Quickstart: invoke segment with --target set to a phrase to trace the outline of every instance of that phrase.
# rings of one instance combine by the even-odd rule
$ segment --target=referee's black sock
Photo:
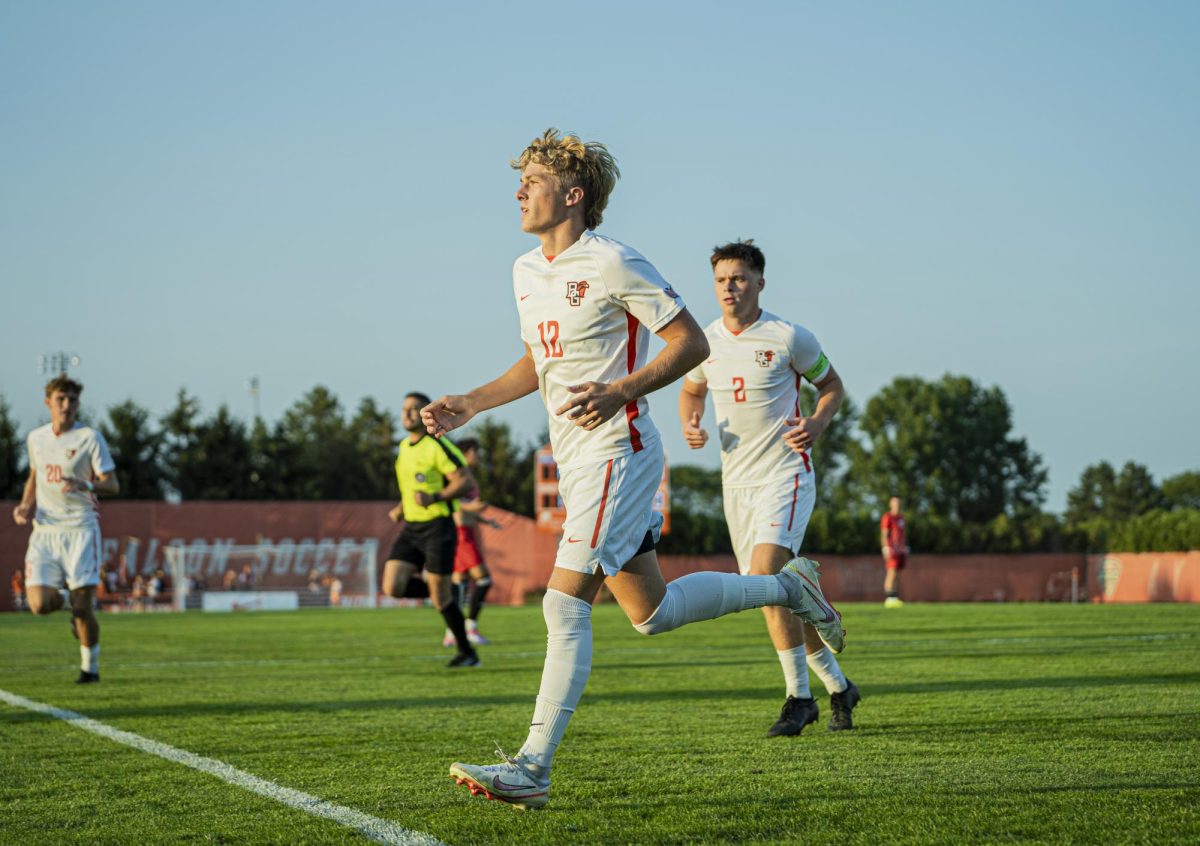
[[[444,619],[447,626],[454,635],[459,653],[470,654],[474,652],[469,642],[466,631],[464,617],[461,610],[457,604],[452,602],[443,607],[440,612]]]

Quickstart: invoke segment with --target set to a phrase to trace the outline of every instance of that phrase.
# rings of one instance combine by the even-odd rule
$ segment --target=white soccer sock
[[[819,677],[830,694],[844,692],[848,687],[847,680],[832,652],[826,647],[807,656],[807,665]]]
[[[81,669],[86,672],[94,674],[98,672],[98,659],[100,648],[99,644],[89,647],[81,644],[80,648],[81,656]]]
[[[717,618],[726,614],[765,606],[787,604],[787,594],[778,578],[774,575],[748,576],[708,571],[703,571],[686,575],[668,584],[665,596],[650,618],[634,627],[642,633],[649,635],[670,631],[692,622]]]
[[[788,695],[801,699],[811,699],[811,694],[808,676],[808,667],[805,661],[806,646],[802,645],[788,650],[776,650],[783,670]]]
[[[591,670],[592,646],[591,604],[586,601],[549,588],[543,600],[543,610],[548,632],[546,656],[541,684],[528,737],[521,750],[522,756],[543,770],[549,770],[554,755],[583,692]]]

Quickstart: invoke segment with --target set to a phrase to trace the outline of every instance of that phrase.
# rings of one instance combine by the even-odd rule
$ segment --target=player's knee
[[[584,600],[553,589],[548,589],[543,598],[543,614],[550,637],[566,634],[589,627],[592,607],[590,603]]]
[[[645,635],[655,635],[670,631],[678,627],[679,623],[677,619],[677,600],[675,592],[669,586],[661,602],[648,619],[633,626],[637,631]]]
[[[48,600],[44,597],[36,594],[31,594],[28,598],[28,602],[31,613],[35,615],[42,616],[47,615],[57,610],[61,606],[52,600]]]

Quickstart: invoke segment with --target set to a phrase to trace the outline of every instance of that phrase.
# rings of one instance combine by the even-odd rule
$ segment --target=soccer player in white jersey
[[[27,599],[33,614],[49,614],[69,604],[72,614],[72,632],[81,644],[81,672],[75,683],[83,684],[99,682],[99,626],[93,607],[102,561],[102,548],[97,507],[97,493],[116,494],[119,490],[114,464],[102,433],[77,422],[81,385],[63,374],[47,383],[45,402],[51,414],[51,422],[30,432],[27,443],[30,472],[20,501],[12,514],[17,525],[25,526],[32,520],[34,526],[25,559]]]
[[[765,256],[751,239],[718,246],[711,255],[716,295],[723,315],[704,329],[711,349],[708,358],[685,377],[678,402],[684,437],[692,449],[704,447],[709,435],[700,425],[708,392],[712,393],[720,438],[724,510],[740,572],[745,576],[778,573],[798,552],[814,506],[816,481],[809,449],[825,430],[844,399],[842,381],[809,330],[760,309],[759,299],[764,284]],[[783,667],[787,697],[778,721],[768,729],[768,736],[797,735],[820,714],[809,689],[808,668],[817,673],[831,695],[831,730],[852,729],[851,711],[860,698],[856,686],[845,678],[835,658],[814,630],[783,608],[763,607],[767,628]],[[813,415],[802,415],[798,398],[803,377],[820,391]]]
[[[798,558],[778,576],[744,577],[704,571],[664,584],[653,547],[662,519],[651,509],[665,461],[659,435],[647,414],[645,395],[678,379],[706,358],[708,347],[702,332],[675,292],[648,261],[636,251],[595,231],[620,172],[605,146],[550,130],[534,140],[511,165],[521,173],[517,196],[523,230],[539,238],[539,246],[516,260],[512,277],[525,354],[501,377],[465,395],[443,397],[422,410],[429,431],[437,436],[465,424],[476,414],[538,391],[549,413],[550,433],[567,517],[542,609],[549,630],[544,671],[527,739],[519,754],[493,766],[453,764],[449,774],[475,794],[529,808],[547,803],[552,761],[590,673],[592,654],[591,608],[599,587],[605,583],[639,633],[659,634],[691,622],[766,605],[781,605],[820,625],[819,631],[840,650],[843,636],[840,618],[822,595],[811,563]],[[651,362],[645,363],[650,331],[667,344]]]

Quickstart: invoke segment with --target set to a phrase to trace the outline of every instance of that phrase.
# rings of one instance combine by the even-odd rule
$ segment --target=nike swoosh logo
[[[778,527],[782,525],[781,523],[773,522],[769,523],[770,528],[771,527]]]
[[[717,360],[714,358],[706,360],[706,363],[713,363]]]
[[[822,622],[828,623],[833,621],[835,618],[833,611],[828,605],[821,601],[820,597],[805,585],[804,588],[818,605],[825,614],[825,618]]]
[[[570,544],[583,542],[583,539],[568,538],[568,543]]]
[[[495,776],[493,780],[494,789],[508,791],[529,791],[536,790],[536,786],[506,784],[499,776]],[[533,796],[544,795],[541,793],[528,793],[526,798]]]
[[[532,295],[531,294],[528,294],[520,296],[519,300],[523,302],[527,298]]]

